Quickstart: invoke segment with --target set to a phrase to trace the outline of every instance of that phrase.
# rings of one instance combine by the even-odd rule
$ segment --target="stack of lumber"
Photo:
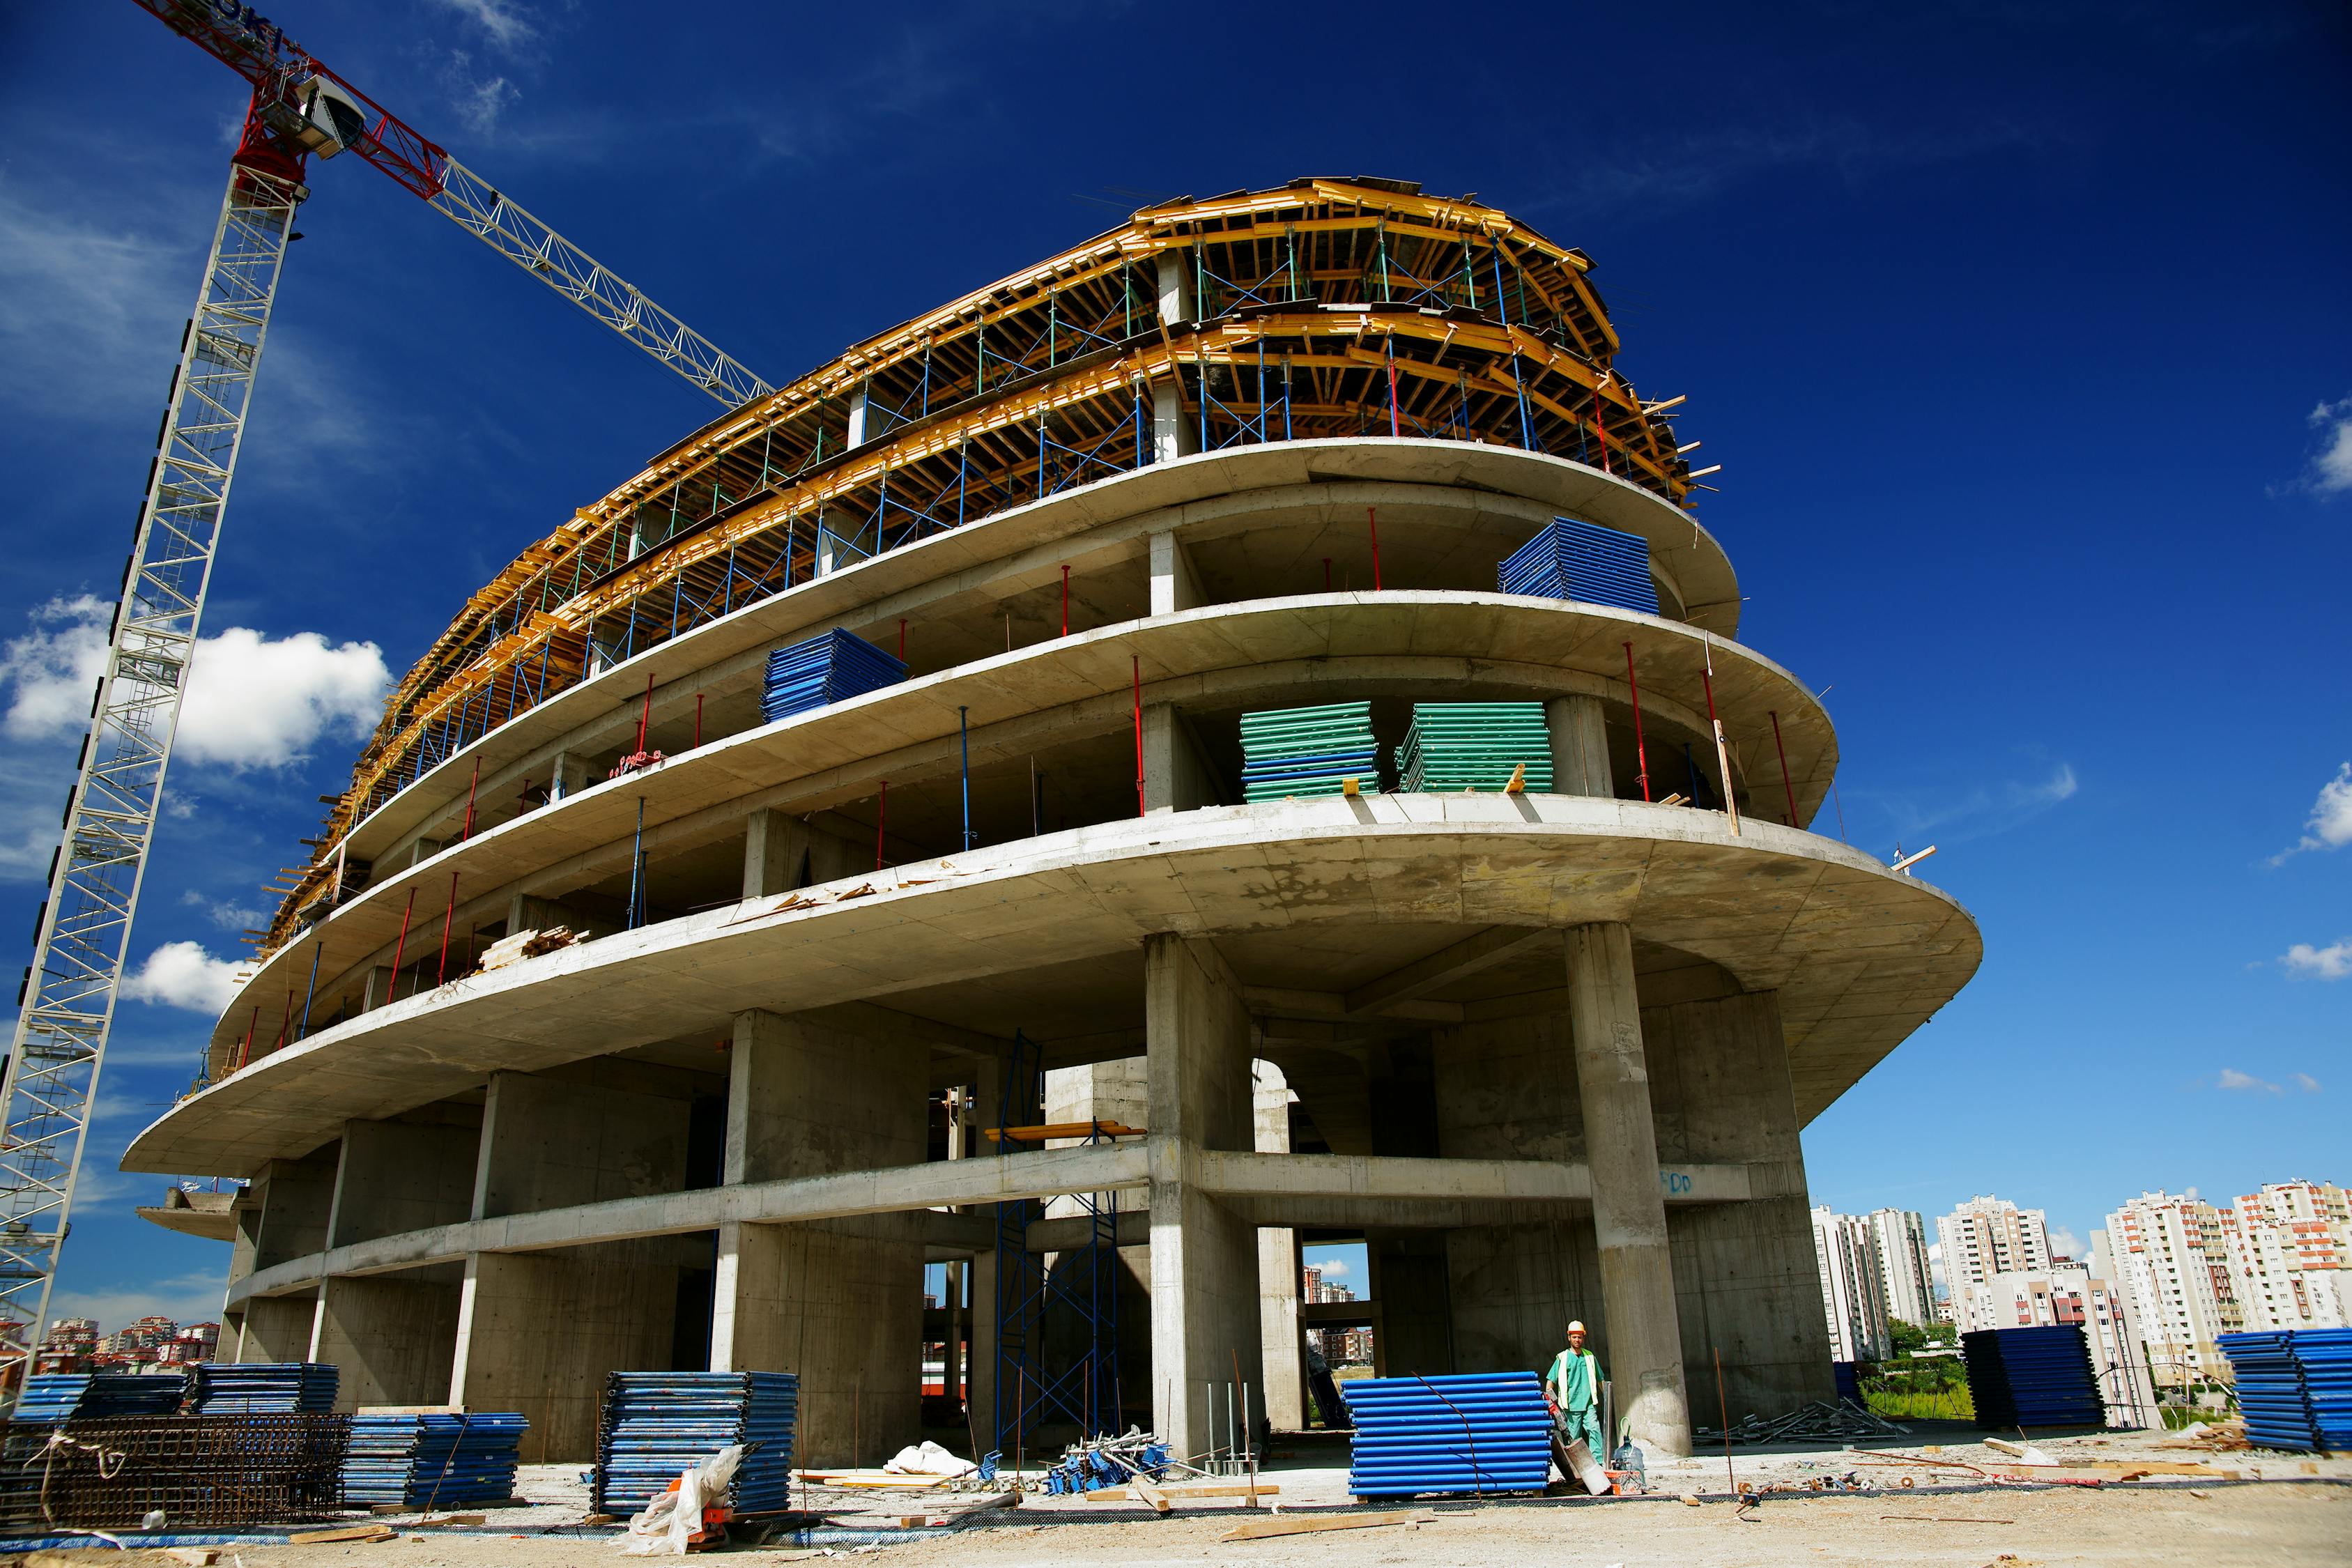
[[[1378,747],[1371,728],[1368,700],[1314,707],[1244,713],[1240,724],[1244,763],[1243,776],[1244,800],[1253,803],[1287,798],[1345,794],[1348,780],[1355,780],[1360,793],[1378,790]]]
[[[797,1402],[797,1376],[780,1373],[612,1373],[607,1379],[593,1485],[593,1512],[636,1514],[682,1474],[734,1445],[759,1445],[744,1457],[731,1484],[731,1505],[738,1515],[782,1511],[787,1507]]]
[[[1601,604],[1654,615],[1660,613],[1655,586],[1650,574],[1647,544],[1643,537],[1566,518],[1557,518],[1498,566],[1499,590],[1507,594]]]
[[[529,1423],[520,1414],[362,1414],[354,1415],[344,1474],[344,1498],[351,1506],[400,1505],[418,1509],[501,1503],[513,1497],[520,1443]]]
[[[1960,1336],[1978,1426],[1989,1429],[2103,1425],[2105,1414],[2082,1327],[2067,1324],[1974,1331]]]
[[[1410,729],[1398,759],[1402,791],[1412,793],[1503,789],[1517,777],[1523,788],[1549,792],[1553,781],[1549,732],[1541,702],[1416,702]]]
[[[2352,1329],[2245,1332],[2220,1335],[2217,1342],[2230,1361],[2247,1440],[2256,1447],[2302,1452],[2352,1449]]]
[[[771,653],[762,696],[762,719],[770,723],[904,680],[907,670],[903,662],[841,627]]]
[[[1487,1494],[1543,1489],[1550,1476],[1552,1425],[1540,1382],[1532,1371],[1498,1373],[1380,1378],[1347,1382],[1341,1390],[1354,1425],[1349,1490],[1357,1497],[1456,1493]]]

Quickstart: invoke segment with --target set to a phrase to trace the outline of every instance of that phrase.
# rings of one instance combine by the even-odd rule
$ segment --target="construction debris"
[[[493,942],[484,951],[478,967],[479,972],[486,973],[574,944],[581,939],[570,928],[559,925],[551,928],[517,932]]]
[[[1713,1428],[1696,1428],[1694,1438],[1716,1446],[1727,1441],[1742,1446],[1789,1441],[1844,1440],[1894,1435],[1907,1435],[1909,1428],[1886,1420],[1852,1400],[1815,1401],[1771,1422],[1751,1414],[1727,1432]]]

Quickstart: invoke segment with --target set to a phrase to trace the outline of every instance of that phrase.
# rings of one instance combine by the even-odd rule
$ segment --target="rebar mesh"
[[[57,1528],[105,1529],[138,1528],[150,1513],[160,1510],[171,1529],[300,1522],[331,1517],[338,1511],[351,1426],[349,1415],[307,1414],[113,1418],[69,1422],[58,1426],[13,1426],[0,1441],[0,1531],[17,1535]]]

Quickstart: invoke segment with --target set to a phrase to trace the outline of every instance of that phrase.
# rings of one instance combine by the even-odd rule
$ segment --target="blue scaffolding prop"
[[[1045,1204],[1028,1199],[995,1205],[997,1340],[992,1424],[993,1447],[1000,1453],[1013,1451],[1026,1434],[1045,1422],[1072,1422],[1085,1438],[1120,1431],[1121,1389],[1119,1375],[1116,1192],[1073,1195],[1087,1224],[1087,1241],[1059,1254],[1056,1267],[1047,1268],[1046,1255],[1028,1250],[1027,1227],[1045,1214]],[[997,1131],[998,1152],[1009,1152],[1016,1140],[1013,1130],[1039,1124],[1043,1118],[1044,1071],[1040,1048],[1017,1030],[1007,1060]],[[1045,1352],[1046,1319],[1055,1310],[1075,1319],[1078,1352],[1059,1367],[1048,1365]],[[1087,1145],[1104,1143],[1113,1136],[1098,1121],[1088,1124]]]

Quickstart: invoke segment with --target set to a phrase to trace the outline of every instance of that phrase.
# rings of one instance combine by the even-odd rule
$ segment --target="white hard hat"
[[[1581,1321],[1571,1321],[1568,1326],[1568,1331],[1571,1333],[1589,1331]]]

